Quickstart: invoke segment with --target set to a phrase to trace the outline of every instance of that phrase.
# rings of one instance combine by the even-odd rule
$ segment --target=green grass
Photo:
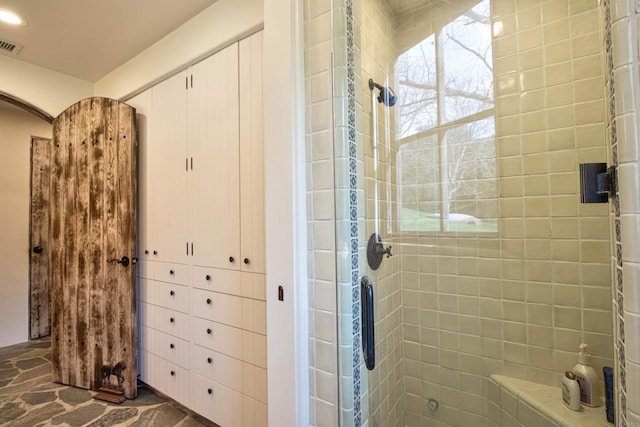
[[[437,214],[421,212],[421,211],[408,208],[403,208],[402,212],[401,229],[402,232],[443,232],[440,228],[440,219]],[[484,221],[478,224],[459,221],[449,221],[449,228],[448,232],[490,233],[494,233],[498,231],[497,224]]]

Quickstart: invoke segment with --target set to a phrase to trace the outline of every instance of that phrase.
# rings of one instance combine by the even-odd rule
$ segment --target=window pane
[[[398,138],[403,138],[431,128],[437,125],[437,107],[435,38],[433,34],[428,37],[399,56],[395,65],[395,70],[397,81],[397,93],[399,102],[395,107],[397,115]]]
[[[461,15],[443,28],[440,36],[442,40],[444,63],[444,80],[445,104],[443,108],[443,123],[457,120],[494,107],[493,85],[492,45],[489,1],[485,0]]]
[[[486,119],[459,126],[447,131],[443,146],[444,155],[442,164],[443,174],[442,214],[444,219],[444,231],[493,232],[497,231],[498,206],[495,137],[495,119],[491,117]]]

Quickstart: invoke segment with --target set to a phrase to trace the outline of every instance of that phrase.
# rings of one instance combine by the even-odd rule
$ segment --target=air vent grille
[[[22,46],[12,42],[6,40],[0,39],[0,53],[7,53],[15,55],[16,54],[22,49]]]

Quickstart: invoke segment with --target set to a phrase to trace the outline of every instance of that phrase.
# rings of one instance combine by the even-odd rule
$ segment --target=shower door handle
[[[365,363],[368,370],[373,370],[375,366],[375,346],[374,323],[374,301],[373,284],[367,276],[363,276],[361,280],[361,312],[362,334],[362,344]]]

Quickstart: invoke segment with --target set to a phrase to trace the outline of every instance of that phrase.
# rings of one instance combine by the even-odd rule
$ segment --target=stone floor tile
[[[39,357],[37,358],[33,358],[21,360],[19,360],[15,362],[15,366],[21,370],[28,370],[42,365],[48,362],[44,359]]]
[[[63,389],[58,392],[59,398],[66,403],[72,406],[76,406],[82,403],[86,402],[92,398],[91,394],[88,390],[72,387],[68,387]]]
[[[114,409],[104,415],[97,420],[91,423],[88,427],[108,427],[116,425],[122,424],[126,421],[136,416],[139,412],[137,408],[123,408],[121,409]]]
[[[31,392],[23,394],[21,397],[22,400],[30,405],[38,405],[56,400],[56,394],[52,390],[48,392]]]
[[[6,403],[0,407],[0,425],[14,420],[18,418],[23,415],[27,411],[25,409],[21,408],[19,403]]]
[[[83,406],[61,415],[57,416],[51,420],[54,425],[67,424],[71,427],[79,427],[84,425],[101,416],[105,412],[106,406],[100,403],[91,403],[90,405]]]
[[[165,401],[167,400],[159,396],[146,387],[142,386],[138,386],[138,393],[136,398],[131,400],[127,400],[119,406],[131,406],[135,407],[156,405],[167,402]]]
[[[51,402],[35,410],[29,411],[23,416],[12,422],[11,427],[32,427],[37,424],[46,420],[48,420],[65,411],[64,408],[59,402]]]

